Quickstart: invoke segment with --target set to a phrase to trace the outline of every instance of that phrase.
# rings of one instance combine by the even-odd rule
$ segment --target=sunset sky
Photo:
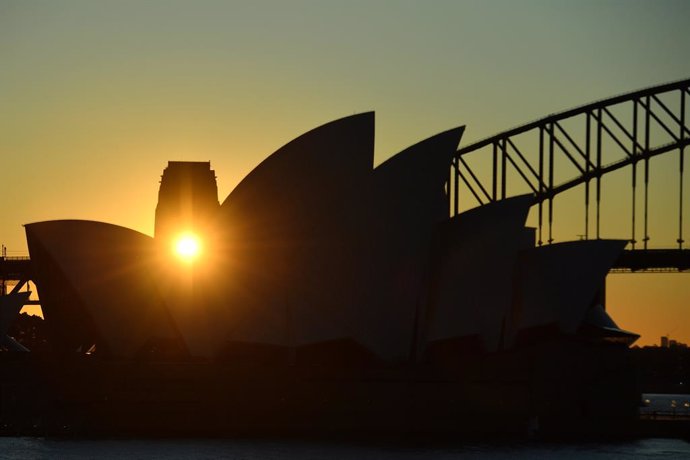
[[[690,1],[569,1],[376,1],[216,1],[140,0],[0,1],[0,242],[8,248],[8,255],[27,255],[22,223],[65,218],[91,219],[114,223],[152,235],[159,176],[169,160],[210,161],[217,175],[221,201],[252,168],[277,148],[307,130],[334,119],[368,110],[376,110],[376,163],[430,135],[460,125],[467,125],[463,145],[552,113],[625,92],[690,77]],[[657,343],[662,334],[690,343],[690,274],[608,276],[608,308],[621,327],[643,334],[640,344]],[[574,230],[559,240],[575,239],[580,231]]]

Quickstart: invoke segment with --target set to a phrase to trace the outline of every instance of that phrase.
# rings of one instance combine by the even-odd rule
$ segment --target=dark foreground
[[[627,349],[568,341],[487,356],[459,355],[451,349],[452,359],[439,354],[434,361],[412,366],[363,366],[352,362],[339,365],[277,365],[227,361],[223,362],[102,359],[92,355],[18,354],[0,354],[0,430],[3,435],[57,436],[212,437],[290,437],[436,438],[537,437],[548,438],[587,437],[608,438],[662,436],[684,437],[690,432],[687,421],[640,420],[638,414],[640,399]]]

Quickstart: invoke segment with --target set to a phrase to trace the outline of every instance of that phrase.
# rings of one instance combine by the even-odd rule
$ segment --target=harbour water
[[[37,438],[0,438],[0,459],[6,460],[49,459],[147,459],[164,458],[172,460],[182,459],[303,460],[319,459],[338,460],[342,459],[383,460],[470,459],[474,458],[493,459],[578,459],[582,458],[606,460],[613,459],[677,459],[690,458],[690,442],[684,440],[655,438],[613,442],[579,442],[561,443],[525,442],[434,444],[415,445],[404,443],[387,444],[365,443],[250,440],[190,439],[120,440],[61,440]]]

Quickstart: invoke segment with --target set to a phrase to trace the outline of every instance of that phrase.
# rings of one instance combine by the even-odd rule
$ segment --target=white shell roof
[[[510,312],[513,296],[513,280],[518,253],[524,241],[524,224],[530,207],[533,203],[533,195],[524,195],[487,204],[457,215],[444,226],[441,243],[442,251],[437,258],[437,279],[427,325],[427,341],[444,340],[475,335],[480,336],[487,351],[495,351],[499,346],[502,324]]]
[[[72,220],[58,220],[25,225],[32,262],[37,272],[59,271],[78,297],[86,315],[91,318],[105,344],[114,355],[130,356],[138,352],[150,338],[176,338],[180,336],[171,320],[157,285],[153,271],[156,261],[156,250],[152,238],[130,229],[100,222]],[[62,315],[65,311],[60,304],[61,292],[51,292],[49,285],[38,284],[39,293],[46,318]]]

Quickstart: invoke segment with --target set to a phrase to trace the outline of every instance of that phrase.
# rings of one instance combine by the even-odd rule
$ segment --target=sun
[[[202,250],[201,242],[198,236],[192,233],[184,233],[177,238],[174,243],[174,251],[177,256],[183,260],[190,262],[198,258]]]

